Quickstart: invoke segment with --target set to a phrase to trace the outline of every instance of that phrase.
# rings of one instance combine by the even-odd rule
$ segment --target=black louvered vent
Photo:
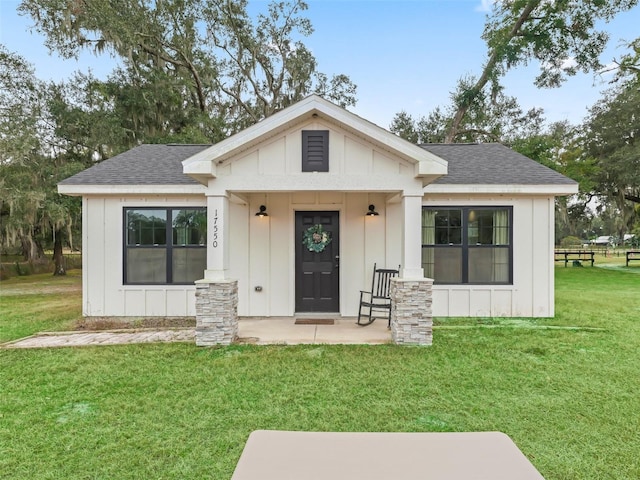
[[[302,131],[302,172],[329,172],[329,158],[328,151],[329,131],[311,130],[313,131]]]

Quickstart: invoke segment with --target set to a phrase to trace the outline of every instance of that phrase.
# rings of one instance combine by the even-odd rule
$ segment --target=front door
[[[308,212],[296,212],[295,225],[295,234],[296,256],[295,265],[296,271],[295,286],[296,312],[339,312],[339,213],[335,211],[312,211]]]

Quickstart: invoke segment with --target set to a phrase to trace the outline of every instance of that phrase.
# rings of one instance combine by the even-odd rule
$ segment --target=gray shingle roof
[[[448,174],[436,180],[435,184],[478,184],[565,185],[574,184],[574,181],[518,153],[503,145],[495,143],[485,144],[424,144],[419,146],[448,162]],[[144,144],[102,162],[60,182],[63,185],[200,185],[197,181],[182,173],[182,161],[206,149],[210,145]]]
[[[60,182],[63,185],[200,185],[197,181],[183,173],[181,162],[209,147],[211,145],[144,144],[104,161]]]
[[[575,184],[575,181],[501,144],[494,143],[484,144],[424,144],[419,146],[448,162],[448,174],[436,180],[435,184],[477,184],[550,185],[566,185]]]

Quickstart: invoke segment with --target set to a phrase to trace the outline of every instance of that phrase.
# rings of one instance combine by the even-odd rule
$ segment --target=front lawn
[[[71,330],[74,322],[82,316],[81,301],[82,303],[81,270],[70,270],[66,276],[54,276],[50,273],[14,277],[0,282],[0,343],[25,337],[38,332],[48,331]]]
[[[439,320],[432,347],[364,346],[235,346],[220,348],[198,348],[190,344],[152,345],[40,350],[0,350],[0,478],[37,479],[201,479],[229,479],[250,431],[257,429],[340,431],[501,431],[508,434],[547,479],[640,479],[639,386],[638,361],[640,357],[640,275],[621,270],[557,267],[557,318],[538,320],[467,319]],[[4,328],[4,313],[2,309],[0,328]]]

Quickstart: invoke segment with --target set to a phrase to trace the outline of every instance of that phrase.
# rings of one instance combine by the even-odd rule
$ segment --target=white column
[[[421,243],[422,239],[421,231],[422,227],[422,194],[418,195],[403,195],[402,200],[403,228],[402,247],[401,278],[408,279],[420,279],[424,278],[424,272],[422,266],[422,247]]]
[[[205,280],[223,280],[228,278],[229,262],[229,200],[227,194],[223,195],[215,195],[207,196],[207,213],[208,217],[207,230],[207,269],[204,276]]]

